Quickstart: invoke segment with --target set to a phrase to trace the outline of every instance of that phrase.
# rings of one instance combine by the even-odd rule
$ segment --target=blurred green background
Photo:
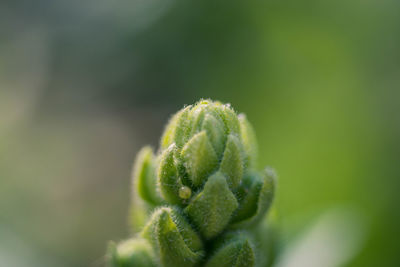
[[[400,179],[400,2],[395,0],[283,1],[224,1],[142,0],[120,1],[93,0],[83,1],[20,1],[2,0],[0,4],[0,266],[102,266],[107,240],[120,240],[127,236],[127,214],[130,198],[130,174],[132,162],[139,148],[148,143],[156,147],[164,126],[170,115],[186,104],[190,104],[201,98],[210,98],[231,103],[236,110],[247,114],[257,133],[260,147],[260,166],[272,165],[279,173],[279,187],[275,208],[279,218],[280,231],[288,233],[305,225],[317,214],[332,207],[349,206],[361,214],[366,231],[365,242],[361,250],[347,266],[399,266]]]

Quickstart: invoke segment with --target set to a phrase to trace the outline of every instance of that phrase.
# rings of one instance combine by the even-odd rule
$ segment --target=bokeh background
[[[279,189],[275,206],[281,233],[297,232],[319,213],[336,206],[351,207],[361,218],[365,233],[363,244],[347,266],[399,266],[400,140],[400,2],[393,0],[286,1],[152,0],[108,1],[104,0],[70,1],[47,0],[29,1],[1,0],[0,5],[0,266],[101,266],[107,241],[124,239],[128,234],[127,214],[130,199],[130,171],[135,154],[145,143],[156,147],[166,121],[177,110],[202,98],[210,98],[231,103],[238,111],[246,113],[256,130],[260,147],[259,166],[272,165],[279,173]]]

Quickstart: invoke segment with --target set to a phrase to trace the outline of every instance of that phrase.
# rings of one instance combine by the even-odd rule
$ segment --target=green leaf
[[[218,160],[214,150],[209,140],[205,131],[203,131],[193,136],[190,140],[183,148],[181,154],[182,159],[185,167],[190,179],[195,187],[202,185],[205,180],[217,166]]]
[[[181,111],[181,115],[177,118],[176,127],[175,129],[173,141],[180,150],[186,142],[187,142],[190,137],[189,134],[191,130],[191,126],[189,117],[192,106],[188,106]]]
[[[163,266],[178,266],[187,267],[194,266],[200,262],[204,254],[203,249],[203,245],[199,236],[191,227],[177,210],[169,207],[164,207],[155,211],[150,221],[143,230],[142,236],[149,240],[155,249],[159,263]]]
[[[240,200],[239,207],[232,220],[233,226],[236,227],[242,227],[246,225],[257,223],[264,217],[271,205],[273,200],[276,181],[276,174],[271,168],[267,168],[262,174],[253,173],[249,174],[244,178],[242,183],[238,190],[238,197]]]
[[[225,149],[221,164],[220,165],[220,172],[224,174],[227,178],[228,183],[231,189],[236,188],[239,184],[242,178],[243,174],[243,166],[242,151],[240,142],[237,137],[233,135],[229,135],[228,138]]]
[[[174,159],[174,155],[176,148],[175,144],[171,144],[162,154],[158,170],[158,174],[160,190],[162,197],[170,203],[177,204],[181,203],[181,200],[179,196],[179,189],[183,186],[179,179],[178,171],[175,164]]]
[[[155,267],[156,265],[154,260],[155,258],[154,253],[150,245],[147,240],[140,238],[134,238],[125,241],[117,245],[113,242],[109,244],[108,251],[108,257],[109,265],[113,267]]]
[[[226,141],[226,135],[225,135],[223,122],[218,118],[218,119],[214,116],[207,114],[204,120],[202,125],[202,129],[206,131],[208,137],[211,142],[214,149],[216,153],[219,159],[222,155],[224,149],[224,145]]]
[[[168,148],[172,143],[176,143],[177,146],[180,147],[185,143],[186,138],[185,137],[189,131],[190,126],[188,122],[188,118],[190,110],[192,106],[188,106],[181,110],[172,117],[165,128],[161,141],[160,145],[162,149]]]
[[[253,221],[257,222],[261,219],[262,219],[269,209],[271,207],[273,200],[275,192],[276,183],[277,177],[275,170],[269,167],[267,167],[262,174],[263,174],[263,180],[264,180],[262,188],[259,197],[258,206],[256,214],[254,218],[253,217]]]
[[[202,234],[206,239],[210,239],[216,236],[225,229],[229,222],[233,213],[238,206],[237,200],[230,190],[225,178],[222,173],[217,172],[209,178],[204,187],[203,191],[202,191],[192,199],[191,203],[186,207],[185,211],[193,222],[198,228]]]
[[[220,108],[219,110],[226,127],[226,134],[232,134],[238,136],[240,136],[240,124],[237,115],[233,109],[231,108],[229,104],[224,104],[226,105],[221,105],[222,109]]]
[[[152,148],[147,146],[142,148],[138,154],[136,159],[135,164],[133,171],[133,178],[135,187],[140,197],[152,205],[156,205],[161,203],[161,199],[157,192],[156,187],[156,181],[154,156]]]
[[[251,167],[255,167],[256,165],[258,151],[258,147],[254,130],[252,126],[244,114],[240,114],[238,117],[240,124],[241,135],[241,139],[243,144],[246,156],[245,158],[245,162],[246,166]]]
[[[245,220],[254,216],[257,211],[260,193],[263,185],[263,180],[257,172],[251,172],[253,173],[246,174],[243,179],[241,185],[238,187],[237,194],[239,200],[239,206],[232,219],[232,223],[236,223]]]
[[[205,117],[207,104],[203,103],[196,103],[198,104],[194,105],[190,112],[190,121],[191,123],[190,136],[193,136],[200,131],[201,131],[201,126]]]
[[[255,257],[254,246],[250,240],[245,234],[239,233],[235,233],[232,235],[228,235],[229,237],[219,243],[223,244],[216,249],[215,253],[211,257],[205,265],[205,267],[250,267],[255,266]]]
[[[162,135],[160,145],[161,149],[165,149],[169,147],[174,141],[176,126],[177,126],[177,122],[180,116],[182,115],[183,111],[184,110],[182,110],[172,116],[172,117],[167,124]]]

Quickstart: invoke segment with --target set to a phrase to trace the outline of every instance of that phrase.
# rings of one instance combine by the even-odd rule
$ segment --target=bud
[[[134,202],[132,206],[132,226],[136,233],[139,226],[142,230],[141,236],[149,242],[152,248],[155,261],[159,266],[195,266],[203,263],[208,258],[207,266],[253,266],[255,261],[253,247],[246,234],[226,234],[223,244],[218,248],[211,258],[204,253],[211,248],[203,249],[203,242],[208,245],[212,244],[227,230],[238,229],[255,224],[264,217],[271,204],[274,192],[275,182],[274,174],[270,171],[259,172],[255,170],[257,159],[257,144],[254,130],[244,114],[238,115],[229,105],[209,100],[203,100],[195,104],[185,107],[172,117],[166,127],[161,139],[159,152],[155,156],[151,148],[146,147],[139,152],[134,169]],[[136,199],[136,194],[148,204],[144,206]],[[148,219],[148,212],[155,208],[153,215]],[[143,229],[142,219],[149,220]],[[229,259],[221,260],[229,255]],[[174,205],[161,207],[159,205]]]
[[[218,162],[218,158],[206,133],[206,131],[201,131],[195,135],[186,143],[181,152],[181,156],[182,162],[187,172],[189,178],[193,187],[197,187],[201,186],[208,176],[217,166]]]
[[[231,221],[234,227],[242,227],[254,223],[258,223],[258,221],[264,217],[272,203],[276,181],[276,174],[272,168],[266,168],[264,172],[260,173],[253,171],[246,174],[237,192],[238,199],[240,200],[239,206]]]
[[[232,189],[238,186],[243,175],[244,165],[247,158],[253,158],[256,156],[247,154],[254,151],[245,147],[250,146],[253,139],[245,137],[247,142],[243,143],[242,138],[241,123],[235,112],[231,109],[229,105],[224,105],[219,102],[208,101],[204,100],[192,106],[188,106],[172,117],[165,130],[161,143],[161,148],[162,154],[166,153],[174,146],[173,158],[166,164],[174,164],[177,171],[178,184],[180,183],[195,190],[201,188],[211,174],[219,170],[226,176],[228,183]],[[166,169],[161,161],[158,169]],[[174,194],[179,198],[178,190]],[[163,188],[163,182],[159,185]],[[246,129],[242,132],[248,132]]]
[[[235,189],[241,181],[243,174],[244,163],[242,156],[242,149],[241,144],[237,136],[230,134],[228,138],[225,148],[224,154],[220,166],[220,171],[224,174],[231,189]]]
[[[194,266],[202,260],[204,254],[202,241],[198,235],[177,209],[166,207],[162,207],[154,212],[149,222],[143,230],[142,235],[145,238],[150,241],[155,251],[156,257],[161,266],[179,266],[186,267]]]
[[[164,198],[171,203],[178,204],[185,204],[186,202],[179,197],[179,188],[183,185],[188,186],[193,191],[202,187],[210,175],[221,167],[221,171],[228,174],[228,179],[233,179],[232,186],[237,186],[237,181],[241,179],[243,164],[243,159],[245,151],[240,142],[240,123],[234,111],[228,106],[218,102],[206,101],[202,101],[193,106],[189,106],[185,108],[172,117],[166,128],[161,141],[162,159],[168,154],[171,156],[169,161],[161,161],[159,167],[160,190]],[[176,181],[172,181],[171,177],[164,177],[171,174],[165,173],[164,169],[173,169],[176,173]],[[232,171],[228,172],[228,167],[233,166],[228,163],[231,156],[236,157],[235,165]],[[231,152],[233,138],[236,141],[233,153]],[[175,148],[171,154],[171,146]],[[225,163],[220,166],[218,165],[222,162]],[[164,164],[171,165],[175,166],[165,166]],[[229,148],[227,152],[225,147]]]
[[[150,204],[155,205],[160,204],[162,200],[161,199],[156,189],[156,184],[157,180],[155,170],[156,166],[155,159],[152,148],[148,146],[142,148],[138,154],[135,161],[135,165],[133,171],[133,182],[137,192],[143,200]]]
[[[134,238],[125,241],[117,245],[114,243],[110,243],[108,250],[108,259],[110,267],[129,267],[133,266],[140,267],[149,267],[156,266],[154,259],[154,254],[152,249],[149,243],[145,239],[139,238]]]
[[[204,100],[193,105],[187,106],[172,117],[166,128],[162,137],[157,169],[157,184],[152,171],[155,161],[151,150],[147,148],[140,153],[136,167],[138,190],[141,197],[151,204],[161,203],[158,192],[167,203],[183,207],[189,218],[207,240],[216,236],[226,228],[230,221],[236,223],[256,217],[265,213],[260,207],[265,204],[258,204],[262,200],[264,180],[257,175],[248,174],[256,172],[251,169],[256,165],[257,147],[254,131],[244,114],[238,115],[230,106],[208,100]],[[245,173],[246,181],[242,181]],[[253,195],[247,194],[250,190]]]
[[[244,114],[239,114],[238,118],[240,123],[241,136],[245,151],[245,163],[247,167],[256,167],[258,151],[258,147],[254,130],[252,126]]]
[[[251,267],[255,266],[256,259],[254,250],[254,246],[248,235],[243,232],[237,232],[233,233],[229,233],[223,238],[219,241],[214,253],[204,266],[206,267]]]
[[[179,195],[179,190],[184,186],[179,178],[179,174],[178,169],[175,163],[175,159],[174,155],[175,155],[177,149],[175,144],[171,144],[161,155],[160,163],[158,170],[158,176],[160,188],[161,193],[165,200],[172,204],[178,204],[183,202]]]
[[[206,183],[202,191],[192,199],[191,203],[186,207],[185,211],[199,229],[203,236],[207,239],[211,239],[223,231],[228,224],[234,211],[238,208],[238,203],[234,195],[230,190],[225,176],[220,172],[218,172],[211,176]]]
[[[229,134],[235,135],[241,138],[241,123],[237,115],[229,105],[218,102],[214,102],[210,100],[202,100],[194,105],[190,105],[186,107],[173,116],[166,127],[161,142],[161,149],[163,150],[170,146],[173,142],[180,149],[194,136],[198,133],[204,131],[206,134],[215,154],[220,159],[222,156],[226,141]],[[247,139],[252,143],[253,139]]]

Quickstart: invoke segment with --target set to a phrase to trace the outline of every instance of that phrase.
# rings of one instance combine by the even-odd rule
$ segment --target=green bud
[[[233,135],[229,135],[224,154],[222,161],[220,165],[220,171],[227,177],[229,186],[234,189],[238,186],[242,178],[243,174],[243,166],[242,151],[240,142],[238,138]]]
[[[172,117],[167,126],[161,139],[161,149],[165,149],[174,143],[180,148],[185,143],[188,138],[187,136],[189,131],[190,131],[189,114],[191,107],[192,106],[188,106],[180,111]]]
[[[179,189],[183,186],[179,178],[178,170],[175,164],[174,156],[176,148],[175,144],[171,144],[162,154],[158,170],[158,175],[161,193],[165,200],[173,204],[181,203],[181,200],[179,196]]]
[[[136,188],[137,192],[142,199],[146,201],[150,204],[155,205],[160,204],[162,200],[158,194],[156,185],[157,181],[155,170],[155,159],[152,148],[146,146],[140,150],[135,161],[135,165],[133,169],[133,176],[134,184]]]
[[[231,134],[235,135],[240,136],[240,124],[237,115],[234,110],[233,110],[229,104],[222,105],[222,108],[217,111],[221,114],[221,117],[225,124],[226,128],[226,135]]]
[[[207,267],[250,267],[255,266],[256,259],[255,258],[254,246],[249,238],[245,233],[240,232],[238,233],[230,233],[222,240],[214,253],[204,266]]]
[[[178,189],[185,185],[195,192],[202,188],[209,177],[218,170],[223,173],[231,190],[235,190],[240,183],[244,173],[246,161],[250,158],[255,158],[255,155],[248,155],[247,152],[251,153],[255,150],[245,148],[255,146],[253,137],[249,138],[250,127],[247,121],[239,118],[233,109],[228,105],[208,100],[203,100],[193,105],[188,106],[172,117],[165,130],[161,142],[161,160],[158,173],[161,194],[168,203],[185,205],[188,201],[183,201]],[[242,124],[247,128],[241,130]],[[170,146],[174,147],[173,153]]]
[[[241,134],[242,142],[244,146],[245,152],[245,162],[246,166],[251,167],[255,167],[257,159],[258,149],[255,132],[252,126],[244,114],[241,114],[237,117],[239,118]]]
[[[145,147],[138,154],[133,172],[134,182],[133,203],[131,209],[131,225],[133,232],[137,234],[140,228],[140,239],[133,239],[116,246],[110,246],[110,253],[114,266],[162,266],[167,267],[184,266],[215,266],[219,267],[230,266],[255,266],[255,253],[253,244],[244,232],[232,232],[227,234],[227,230],[238,229],[251,226],[263,219],[272,202],[275,184],[275,174],[269,169],[261,173],[255,170],[257,158],[257,144],[255,134],[251,125],[243,114],[239,115],[228,105],[208,100],[202,100],[181,110],[172,117],[165,129],[157,157],[151,148]],[[155,209],[150,217],[149,211]]]
[[[229,105],[225,105],[219,102],[215,102],[208,100],[204,100],[192,105],[188,106],[173,116],[165,129],[161,143],[161,149],[163,150],[170,146],[174,142],[180,150],[193,137],[200,132],[205,131],[214,151],[219,159],[221,158],[223,150],[229,134],[235,135],[241,140],[241,124],[238,117],[234,111]],[[247,141],[252,142],[253,138]]]
[[[189,176],[194,187],[200,186],[203,182],[217,166],[218,162],[217,156],[209,140],[205,131],[202,131],[193,136],[186,144],[183,148],[181,153],[183,161]]]
[[[199,229],[203,236],[207,239],[211,239],[223,231],[228,224],[234,211],[235,211],[238,206],[237,200],[230,190],[225,177],[222,173],[218,172],[209,178],[201,192],[193,198],[189,205],[186,207],[185,211],[193,222]]]
[[[154,253],[149,243],[145,239],[139,238],[133,238],[125,241],[117,245],[113,242],[109,244],[108,251],[108,262],[111,267],[149,267],[156,266],[154,259]]]
[[[209,114],[206,114],[201,129],[206,131],[208,137],[211,143],[218,158],[220,158],[222,155],[224,149],[224,145],[226,140],[224,125],[220,118]]]
[[[150,241],[156,253],[156,257],[161,266],[169,267],[170,266],[180,266],[184,267],[197,265],[202,259],[204,255],[202,242],[200,238],[190,225],[177,209],[168,207],[164,207],[156,210],[153,214],[149,222],[142,231],[142,236]]]
[[[237,227],[245,224],[256,223],[261,219],[262,219],[268,210],[272,203],[276,180],[276,174],[271,168],[267,168],[263,173],[252,172],[247,174],[244,178],[238,190],[237,195],[240,200],[238,209],[232,219],[232,224]]]

